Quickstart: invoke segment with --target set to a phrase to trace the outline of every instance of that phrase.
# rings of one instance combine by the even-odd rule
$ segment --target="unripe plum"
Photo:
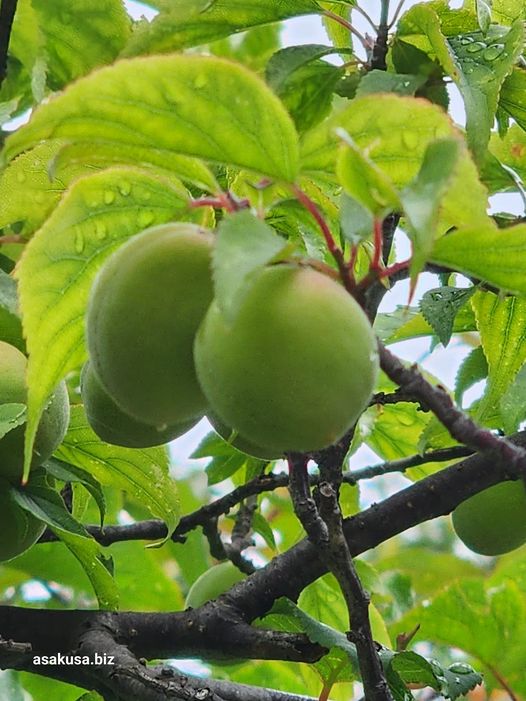
[[[197,418],[204,414],[207,403],[196,377],[192,353],[195,333],[213,297],[210,263],[213,238],[193,224],[175,223],[153,227],[130,239],[107,260],[98,275],[91,292],[87,316],[87,344],[94,371],[113,401],[127,414],[139,421],[161,429]]]
[[[69,401],[65,383],[61,382],[45,407],[36,434],[31,465],[33,468],[48,459],[64,438],[69,421]],[[0,341],[0,404],[11,403],[27,403],[26,373],[27,365],[27,358],[15,347]],[[25,425],[13,429],[0,439],[0,475],[12,481],[20,481],[23,473],[24,439]]]
[[[374,387],[378,370],[377,344],[367,317],[354,299],[335,281],[313,269],[286,264],[268,267],[263,271],[246,297],[234,321],[230,324],[223,316],[216,302],[212,304],[197,334],[194,353],[199,380],[213,412],[225,424],[232,427],[246,440],[276,455],[286,452],[310,452],[324,448],[338,441],[358,418],[366,407]]]
[[[134,448],[145,448],[164,444],[184,434],[195,424],[196,420],[187,421],[161,430],[138,421],[128,415],[118,407],[103,387],[92,368],[89,362],[84,365],[81,376],[81,392],[88,421],[92,429],[103,441],[115,445]]]
[[[256,445],[248,440],[222,422],[217,416],[210,412],[207,412],[207,418],[216,432],[223,440],[231,445],[238,450],[250,456],[263,460],[275,460],[281,457],[280,452],[266,449]]]
[[[10,483],[0,477],[0,561],[7,561],[21,554],[28,549],[39,539],[45,528],[45,524],[23,509],[18,505],[9,492]]]
[[[463,502],[455,509],[452,515],[453,525],[457,535],[470,550],[483,555],[495,556],[514,550],[526,542],[526,489],[523,480],[502,482],[482,491]]]
[[[198,577],[189,590],[185,603],[185,608],[198,608],[207,602],[216,598],[230,589],[235,584],[244,580],[247,577],[230,561],[226,561],[213,566]]]

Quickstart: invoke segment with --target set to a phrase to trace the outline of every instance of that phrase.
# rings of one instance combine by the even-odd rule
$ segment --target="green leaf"
[[[476,288],[472,287],[465,289],[446,286],[426,291],[423,296],[419,304],[420,309],[425,319],[432,327],[444,347],[448,345],[452,335],[454,326],[454,321],[459,311],[467,302],[476,290]]]
[[[56,478],[64,482],[75,483],[82,484],[91,495],[98,507],[100,515],[101,528],[104,522],[106,507],[105,497],[100,483],[87,471],[79,467],[60,461],[53,457],[46,461],[44,466],[47,472]]]
[[[367,152],[359,147],[345,130],[340,129],[336,132],[342,140],[342,144],[336,168],[338,178],[347,194],[378,218],[383,218],[389,213],[401,207],[399,194],[390,178],[368,157]]]
[[[458,140],[450,138],[431,142],[427,147],[422,165],[415,179],[401,192],[400,197],[406,218],[409,225],[408,231],[412,244],[411,276],[413,280],[422,269],[432,249],[438,224],[439,210],[443,199],[448,190],[457,165],[460,153],[460,144]]]
[[[366,95],[377,93],[396,93],[402,95],[414,95],[416,91],[424,85],[427,79],[426,75],[417,75],[392,73],[375,69],[365,74],[359,84],[357,91],[357,97],[362,97]]]
[[[436,241],[429,260],[433,262],[476,277],[507,291],[521,295],[526,295],[526,225],[522,224],[501,230],[489,223],[484,227],[463,228],[452,232]]]
[[[196,5],[185,2],[176,7],[170,5],[168,11],[160,13],[152,22],[143,24],[137,28],[122,55],[133,56],[140,54],[174,52],[184,48],[202,45],[256,26],[286,19],[297,16],[319,12],[320,8],[314,0],[282,0],[278,3],[260,2],[260,0],[217,0]]]
[[[318,60],[326,56],[342,51],[345,53],[352,53],[352,49],[338,49],[318,44],[307,44],[303,45],[285,47],[274,53],[266,65],[265,76],[268,83],[272,89],[279,93],[287,84],[289,77],[299,69],[314,61]]]
[[[445,697],[454,701],[460,696],[466,695],[467,693],[483,683],[483,679],[482,675],[474,670],[470,665],[463,663],[454,663],[444,670],[444,674],[445,684],[443,684],[442,691]]]
[[[455,381],[455,400],[461,406],[464,393],[471,387],[478,382],[486,378],[488,374],[488,364],[482,346],[479,346],[472,350],[459,367]]]
[[[502,298],[491,292],[478,291],[473,297],[472,302],[476,317],[482,345],[488,364],[488,379],[486,391],[477,410],[477,417],[480,422],[490,413],[494,412],[500,400],[513,381],[516,375],[526,360],[526,300],[510,296]]]
[[[491,6],[492,0],[475,0],[476,4],[477,17],[478,23],[480,28],[483,33],[487,33],[489,29],[491,22],[491,18],[492,10]]]
[[[26,405],[22,403],[7,403],[3,404],[0,404],[0,440],[10,431],[19,426],[24,424],[26,420]]]
[[[513,118],[522,129],[526,131],[526,70],[523,68],[515,68],[505,81],[502,87],[499,104],[502,109]]]
[[[354,246],[371,237],[373,231],[374,219],[370,211],[356,200],[343,192],[340,199],[340,219],[341,229],[344,237]]]
[[[442,109],[426,101],[390,94],[376,94],[353,100],[351,106],[342,110],[305,135],[302,142],[302,169],[314,178],[322,181],[335,182],[335,169],[338,152],[337,128],[344,129],[373,163],[400,189],[408,185],[416,176],[422,164],[428,144],[438,139],[460,136]],[[445,232],[453,226],[463,226],[488,223],[487,210],[487,192],[478,179],[477,169],[464,148],[455,175],[442,202],[440,217],[440,232]],[[470,198],[464,197],[467,189],[470,193]]]
[[[245,297],[251,289],[263,267],[284,251],[288,244],[270,226],[253,215],[247,209],[224,218],[218,228],[217,240],[213,254],[213,271],[216,299],[226,319],[233,321]]]
[[[135,168],[114,168],[77,180],[41,229],[27,245],[17,271],[21,307],[30,358],[28,364],[28,427],[26,433],[27,456],[31,454],[30,448],[42,409],[59,380],[72,370],[79,368],[85,360],[84,319],[90,288],[96,273],[105,259],[124,241],[147,226],[172,220],[187,207],[187,195],[184,189]]]
[[[131,23],[123,3],[119,0],[100,0],[95,5],[89,0],[76,0],[73,6],[69,0],[32,0],[37,22],[45,41],[45,48],[50,87],[57,89],[73,80],[82,76],[99,66],[111,63],[124,47],[131,33]]]
[[[426,659],[412,651],[404,651],[396,654],[392,659],[391,666],[400,676],[406,684],[414,684],[424,686],[428,686],[439,691],[439,686],[431,665]]]
[[[418,410],[418,404],[404,402],[391,405],[372,407],[368,410],[368,416],[374,419],[374,424],[364,437],[365,441],[383,460],[390,461],[413,455],[420,435],[427,425],[430,419],[429,415]]]
[[[5,155],[10,158],[46,139],[65,138],[84,145],[89,144],[94,151],[101,141],[105,148],[142,148],[146,158],[149,151],[182,154],[242,167],[282,180],[293,181],[297,172],[297,135],[284,107],[262,80],[241,66],[214,57],[177,55],[173,56],[156,56],[123,61],[95,72],[69,86],[65,92],[36,110],[30,122],[6,140]]]
[[[524,4],[523,0],[492,0],[492,15],[495,22],[506,25],[511,25],[516,19],[526,19],[526,7]]]
[[[442,65],[457,84],[464,99],[467,120],[466,125],[468,141],[477,161],[483,162],[495,116],[500,92],[505,79],[512,71],[514,65],[521,53],[524,41],[524,29],[521,21],[516,21],[510,29],[492,25],[487,33],[477,32],[448,38],[448,42],[455,66],[452,71],[447,61]]]
[[[526,366],[523,366],[517,375],[514,381],[502,397],[499,404],[500,414],[502,418],[504,430],[508,435],[518,430],[520,424],[526,417]]]
[[[100,608],[114,610],[118,607],[118,593],[112,576],[108,570],[106,562],[98,543],[89,536],[81,524],[76,521],[67,510],[60,496],[54,490],[44,487],[30,486],[23,489],[16,490],[12,489],[13,497],[20,506],[45,522],[50,529],[61,539],[83,567],[92,585],[98,600]]]
[[[214,457],[211,462],[207,465],[206,470],[208,481],[208,486],[212,486],[221,482],[231,477],[245,467],[248,460],[251,460],[247,456],[239,451],[232,449],[230,455],[220,456]]]
[[[493,133],[490,145],[491,153],[505,166],[512,169],[521,179],[524,183],[526,180],[526,131],[516,124],[513,123],[503,138]],[[511,187],[509,174],[506,174],[502,189]]]
[[[135,499],[139,501],[152,515],[161,519],[167,524],[168,538],[177,525],[179,517],[179,504],[175,482],[170,477],[168,469],[168,456],[165,447],[141,449],[124,448],[102,442],[91,429],[85,416],[82,405],[72,406],[70,425],[63,442],[54,455],[60,459],[87,472],[103,485],[125,490]]]
[[[11,276],[0,269],[0,340],[15,346],[24,352],[25,346],[22,331],[22,323],[18,313],[18,303],[16,283]]]
[[[271,526],[264,516],[258,511],[256,511],[253,516],[252,523],[252,527],[255,533],[258,533],[264,540],[268,547],[275,551],[277,550],[277,547],[273,531]]]

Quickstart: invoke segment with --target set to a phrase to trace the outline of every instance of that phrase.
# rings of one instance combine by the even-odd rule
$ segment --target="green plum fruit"
[[[526,490],[523,480],[503,482],[482,491],[463,502],[453,511],[452,519],[455,532],[465,545],[471,550],[481,555],[495,556],[514,550],[526,542]]]
[[[69,422],[69,401],[65,383],[60,383],[44,409],[36,434],[33,452],[32,467],[39,465],[48,459],[64,438]],[[0,341],[0,404],[13,403],[27,403],[26,373],[27,365],[27,358],[15,347]],[[24,441],[25,425],[13,429],[0,439],[0,475],[12,481],[21,481],[23,469]]]
[[[356,301],[336,282],[327,276],[310,268],[286,264],[267,267],[258,277],[232,322],[226,321],[216,301],[212,304],[197,334],[194,351],[198,377],[213,412],[225,426],[230,426],[246,440],[275,455],[291,452],[310,452],[322,449],[338,441],[359,417],[367,405],[375,385],[378,371],[377,343],[368,319]]]
[[[160,430],[154,427],[143,423],[131,417],[118,407],[106,391],[97,377],[88,361],[82,370],[81,379],[81,392],[88,421],[91,427],[101,440],[114,445],[135,448],[145,448],[164,444],[182,435],[195,425],[197,420],[188,421]]]
[[[10,492],[11,486],[9,482],[4,479],[0,478],[0,562],[6,561],[18,556],[28,549],[39,539],[45,528],[44,523],[20,507],[16,502]]]
[[[238,450],[250,456],[263,460],[275,460],[283,456],[278,451],[274,451],[263,448],[254,444],[226,425],[216,416],[212,412],[207,412],[207,418],[214,429],[223,440],[231,445]]]
[[[213,566],[198,577],[191,587],[186,598],[185,604],[185,608],[197,608],[227,592],[231,587],[245,579],[246,575],[239,570],[231,561],[226,561]]]
[[[193,224],[173,223],[153,227],[133,237],[116,251],[103,265],[92,288],[87,313],[87,345],[92,366],[101,383],[115,403],[128,415],[141,422],[161,429],[202,417],[208,405],[197,380],[192,353],[194,336],[213,297],[213,287],[210,268],[213,236]]]

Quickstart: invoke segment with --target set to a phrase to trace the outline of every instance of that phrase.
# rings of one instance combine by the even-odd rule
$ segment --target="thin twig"
[[[368,47],[368,43],[365,37],[357,30],[354,27],[349,21],[335,13],[329,10],[324,10],[321,14],[326,17],[336,22],[345,28],[357,37],[364,47]]]
[[[389,24],[389,29],[391,29],[394,25],[397,20],[402,9],[406,1],[407,0],[400,0],[391,20]]]

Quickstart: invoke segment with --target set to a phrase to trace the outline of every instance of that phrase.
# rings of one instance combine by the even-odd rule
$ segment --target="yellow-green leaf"
[[[129,59],[97,71],[71,85],[60,95],[37,110],[28,124],[21,128],[6,141],[5,152],[7,158],[11,158],[42,140],[61,138],[91,146],[94,153],[100,143],[106,148],[142,148],[146,159],[149,151],[181,154],[246,168],[280,180],[293,181],[298,171],[297,135],[291,120],[282,104],[262,80],[242,66],[214,57],[179,55]]]

